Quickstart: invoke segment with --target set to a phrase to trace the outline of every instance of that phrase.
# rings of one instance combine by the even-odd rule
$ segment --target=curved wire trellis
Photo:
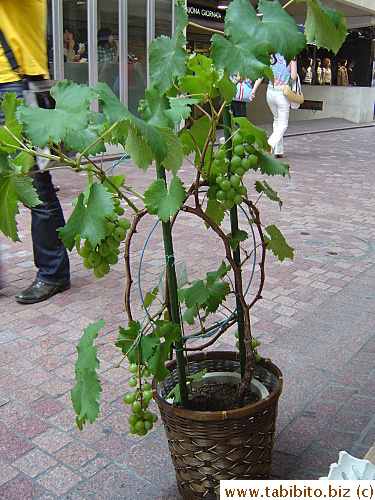
[[[147,245],[152,235],[160,220],[158,219],[151,229],[143,245],[140,256],[138,267],[138,288],[143,308],[151,321],[155,324],[149,312],[150,304],[149,308],[145,306],[141,285],[141,270],[143,258]],[[216,323],[213,329],[204,334],[198,336],[196,335],[190,335],[182,336],[183,340],[194,338],[207,338],[212,336],[230,321],[236,314],[237,309],[236,306],[229,316],[224,320]],[[242,206],[240,204],[239,206],[249,223],[251,231],[254,249],[253,262],[251,273],[244,295],[246,296],[250,287],[254,274],[256,262],[256,242],[255,233],[252,224],[250,224],[250,218]],[[162,278],[165,272],[165,269],[160,277],[158,289],[159,288]]]

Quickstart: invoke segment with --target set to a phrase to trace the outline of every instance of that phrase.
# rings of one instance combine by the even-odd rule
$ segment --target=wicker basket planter
[[[154,397],[159,408],[167,437],[176,476],[179,492],[184,499],[219,499],[220,480],[243,479],[268,479],[271,471],[278,402],[282,389],[282,375],[279,369],[269,361],[262,359],[257,368],[255,377],[265,385],[270,393],[268,397],[252,405],[235,410],[208,412],[195,411],[178,408],[166,402],[166,396],[177,383],[176,361],[171,361],[167,366],[171,374],[161,384],[153,380]],[[240,372],[237,352],[212,352],[195,354],[189,357],[189,367],[192,374],[206,369],[210,372]]]

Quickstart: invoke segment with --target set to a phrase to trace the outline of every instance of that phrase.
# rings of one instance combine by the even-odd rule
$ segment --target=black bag
[[[37,107],[47,109],[55,109],[55,101],[50,93],[50,89],[56,85],[57,81],[49,79],[35,80],[30,80],[26,78],[24,80],[25,89],[23,91],[24,102],[30,107]]]

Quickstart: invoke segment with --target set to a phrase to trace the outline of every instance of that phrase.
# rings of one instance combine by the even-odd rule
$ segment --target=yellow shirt
[[[32,76],[41,75],[48,79],[48,68],[46,38],[47,16],[47,7],[46,0],[0,0],[0,27],[7,42],[11,48],[19,65],[19,71],[21,75],[28,75]],[[19,76],[16,72],[12,71],[8,60],[5,55],[3,48],[0,43],[0,83],[14,82],[20,80]]]

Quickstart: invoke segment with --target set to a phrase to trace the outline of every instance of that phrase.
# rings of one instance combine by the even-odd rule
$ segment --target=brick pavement
[[[327,473],[329,464],[337,460],[339,451],[344,450],[363,458],[375,440],[375,259],[374,255],[375,233],[374,185],[375,131],[374,127],[289,137],[285,138],[286,160],[291,166],[292,179],[270,179],[271,185],[278,190],[284,202],[282,210],[268,202],[264,217],[266,224],[275,222],[295,249],[295,261],[281,264],[269,258],[264,298],[253,310],[253,333],[262,340],[261,352],[272,359],[284,373],[284,390],[280,402],[273,468],[274,477],[280,479],[315,479]],[[38,305],[22,306],[15,303],[14,294],[23,289],[35,277],[30,238],[30,217],[27,209],[21,208],[18,225],[22,242],[16,244],[0,236],[1,273],[0,312],[0,498],[54,498],[84,499],[107,498],[141,499],[145,498],[178,499],[178,494],[163,429],[160,424],[144,438],[134,438],[127,433],[127,410],[122,401],[129,375],[125,367],[105,371],[101,376],[104,383],[100,419],[79,433],[70,402],[70,390],[74,383],[75,347],[84,327],[103,316],[107,323],[100,335],[100,358],[104,369],[114,366],[121,358],[110,343],[116,336],[117,324],[126,324],[123,309],[123,267],[119,262],[107,277],[97,281],[82,265],[75,251],[71,254],[72,289]],[[157,226],[147,246],[142,267],[143,290],[157,283],[164,266]],[[178,230],[180,238],[175,238],[175,252],[189,253],[189,279],[200,273],[200,254],[208,251],[201,241],[186,243],[190,219],[185,219]],[[85,176],[73,177],[56,171],[53,182],[62,186],[59,195],[66,216],[71,212],[70,202],[85,184]],[[116,168],[127,173],[127,183],[142,189],[147,178],[127,161]],[[134,245],[138,256],[151,226],[148,220],[141,228]],[[233,349],[233,337],[226,333],[215,348]],[[132,300],[136,305],[140,298],[135,290]]]

